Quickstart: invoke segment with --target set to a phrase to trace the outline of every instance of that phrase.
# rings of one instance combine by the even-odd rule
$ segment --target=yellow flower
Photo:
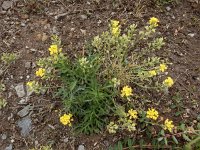
[[[43,77],[45,74],[46,70],[42,68],[39,68],[36,72],[36,76]]]
[[[73,121],[72,116],[72,114],[68,113],[70,114],[64,114],[64,115],[60,117],[60,121],[63,125],[67,125],[71,126],[71,121]]]
[[[58,46],[54,44],[55,45],[51,45],[49,49],[50,53],[50,55],[56,55],[63,50],[61,49],[62,48],[58,49]]]
[[[121,91],[121,97],[125,97],[123,96],[128,97],[133,95],[132,92],[132,88],[128,86],[124,86],[122,90]]]
[[[173,79],[170,77],[166,77],[168,78],[164,80],[163,83],[164,85],[168,87],[172,87],[172,86],[174,83]]]
[[[138,118],[137,114],[138,114],[136,110],[130,109],[128,112],[130,119],[133,119],[131,118],[136,119]]]
[[[158,120],[157,119],[159,115],[157,110],[156,112],[156,110],[152,108],[153,109],[148,109],[146,117],[154,120]]]
[[[164,64],[160,64],[160,66],[159,70],[162,72],[164,72],[167,68],[168,67]]]
[[[116,28],[112,28],[112,35],[117,36],[119,35],[119,28],[117,26]]]
[[[28,87],[32,88],[34,84],[34,81],[30,81],[26,83]]]
[[[107,124],[107,129],[109,133],[116,133],[117,128],[118,130],[118,125],[113,122],[110,122],[108,126]]]
[[[115,28],[119,26],[119,21],[115,20],[111,20],[111,24],[112,28]]]
[[[166,119],[164,123],[164,128],[165,130],[169,130],[171,133],[173,128],[174,128],[173,121],[168,119]]]
[[[151,17],[149,21],[149,24],[155,27],[159,26],[158,25],[159,20],[157,18],[153,17]]]
[[[120,32],[120,28],[119,21],[113,20],[111,20],[111,32],[113,36],[119,36]]]
[[[156,76],[157,74],[155,70],[150,70],[152,71],[149,71],[150,76],[153,77],[151,76]]]

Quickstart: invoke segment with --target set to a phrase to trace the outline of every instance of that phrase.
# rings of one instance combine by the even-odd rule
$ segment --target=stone
[[[1,137],[2,140],[6,140],[7,139],[7,135],[6,134],[2,134]]]
[[[26,25],[26,24],[22,22],[21,25],[21,27],[25,27]]]
[[[4,149],[6,150],[12,150],[13,149],[13,145],[11,144]]]
[[[170,11],[171,9],[168,5],[166,8],[167,11]]]
[[[43,42],[47,40],[48,38],[47,34],[45,33],[42,34],[42,40],[41,38],[42,42]]]
[[[26,106],[16,114],[19,115],[17,116],[24,117],[29,114],[30,110],[34,109],[33,108],[33,106],[29,105]]]
[[[19,83],[16,87],[15,85],[16,94],[17,92],[18,97],[20,97],[20,98],[25,96],[26,93],[25,92],[23,83]]]
[[[67,143],[69,140],[69,138],[66,138],[62,141],[65,143]]]
[[[78,150],[85,150],[85,149],[84,145],[79,145],[78,148]]]
[[[189,33],[188,36],[193,37],[195,36],[195,33]]]
[[[30,117],[28,116],[18,121],[17,124],[21,129],[21,136],[26,137],[28,136],[32,128],[32,121]]]
[[[29,69],[30,67],[31,69],[31,62],[25,62],[25,68]]]
[[[86,20],[87,18],[87,16],[83,14],[84,15],[80,15],[80,16],[82,20]]]
[[[4,1],[2,5],[2,8],[5,10],[7,10],[12,7],[12,1]]]

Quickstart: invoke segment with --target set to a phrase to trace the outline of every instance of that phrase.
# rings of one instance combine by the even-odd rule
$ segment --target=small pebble
[[[166,8],[167,11],[170,11],[171,9],[168,5]]]

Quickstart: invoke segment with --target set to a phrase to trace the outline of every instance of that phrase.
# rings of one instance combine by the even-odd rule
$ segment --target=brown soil
[[[0,8],[0,56],[3,52],[14,52],[18,53],[20,57],[7,71],[1,78],[6,86],[6,90],[3,95],[8,102],[8,105],[0,111],[0,134],[7,134],[6,140],[0,139],[0,149],[5,149],[8,145],[12,143],[13,149],[20,150],[33,148],[39,145],[44,145],[53,144],[53,149],[77,149],[78,145],[83,144],[87,150],[98,149],[106,149],[111,144],[120,139],[123,134],[113,136],[106,133],[102,133],[98,135],[87,136],[83,135],[73,136],[68,128],[61,125],[58,119],[59,112],[54,111],[62,108],[61,102],[48,95],[32,95],[25,104],[19,104],[20,99],[13,88],[19,83],[25,83],[34,77],[35,68],[34,63],[38,58],[46,56],[51,41],[50,36],[54,33],[58,34],[62,40],[63,48],[72,58],[78,53],[82,53],[85,41],[90,40],[93,36],[98,34],[107,29],[108,22],[112,19],[116,19],[123,23],[123,26],[127,26],[132,23],[137,23],[142,26],[152,16],[159,18],[160,22],[158,30],[163,37],[165,37],[166,47],[158,54],[164,58],[168,58],[171,63],[169,74],[176,80],[175,85],[171,90],[170,94],[162,104],[162,107],[156,107],[161,111],[168,111],[164,108],[172,101],[171,97],[177,92],[181,93],[184,106],[184,113],[179,117],[170,116],[176,118],[175,122],[179,122],[181,118],[190,122],[197,118],[200,113],[200,13],[200,5],[195,2],[183,1],[177,4],[170,4],[166,6],[156,6],[154,2],[150,1],[128,0],[123,1],[101,0],[82,1],[80,0],[68,1],[56,0],[58,1],[33,2],[27,3],[24,1],[17,1],[5,12]],[[22,137],[17,122],[20,118],[16,113],[28,104],[35,106],[30,115],[32,119],[32,129],[29,137]],[[32,66],[28,68],[24,67],[26,62],[31,62]],[[59,14],[66,14],[55,19]],[[171,8],[168,12],[166,9],[167,6]],[[0,0],[0,7],[1,7],[3,0]],[[28,74],[31,78],[26,78]],[[172,110],[171,114],[177,110]]]

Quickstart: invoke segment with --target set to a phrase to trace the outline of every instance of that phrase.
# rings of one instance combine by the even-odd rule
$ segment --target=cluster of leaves
[[[0,76],[3,75],[11,64],[12,63],[19,57],[14,53],[3,53],[0,59]],[[3,94],[1,94],[4,90],[5,92],[5,86],[2,82],[1,80],[0,85],[0,109],[4,108],[7,104],[7,102],[4,98],[3,99],[1,95]]]
[[[128,137],[123,139],[119,141],[115,144],[109,147],[109,150],[120,150],[127,149],[131,150],[138,149],[177,149],[183,150],[182,149],[186,150],[199,149],[200,147],[200,123],[197,123],[195,130],[193,127],[186,127],[185,124],[182,124],[176,128],[180,131],[179,132],[171,134],[165,134],[163,130],[160,131],[160,133],[152,136],[148,138],[152,140],[144,140],[144,138],[137,139],[137,137],[129,138]],[[178,136],[182,136],[181,142],[180,144],[176,137]],[[184,139],[185,140],[185,144],[182,144],[182,139]]]

